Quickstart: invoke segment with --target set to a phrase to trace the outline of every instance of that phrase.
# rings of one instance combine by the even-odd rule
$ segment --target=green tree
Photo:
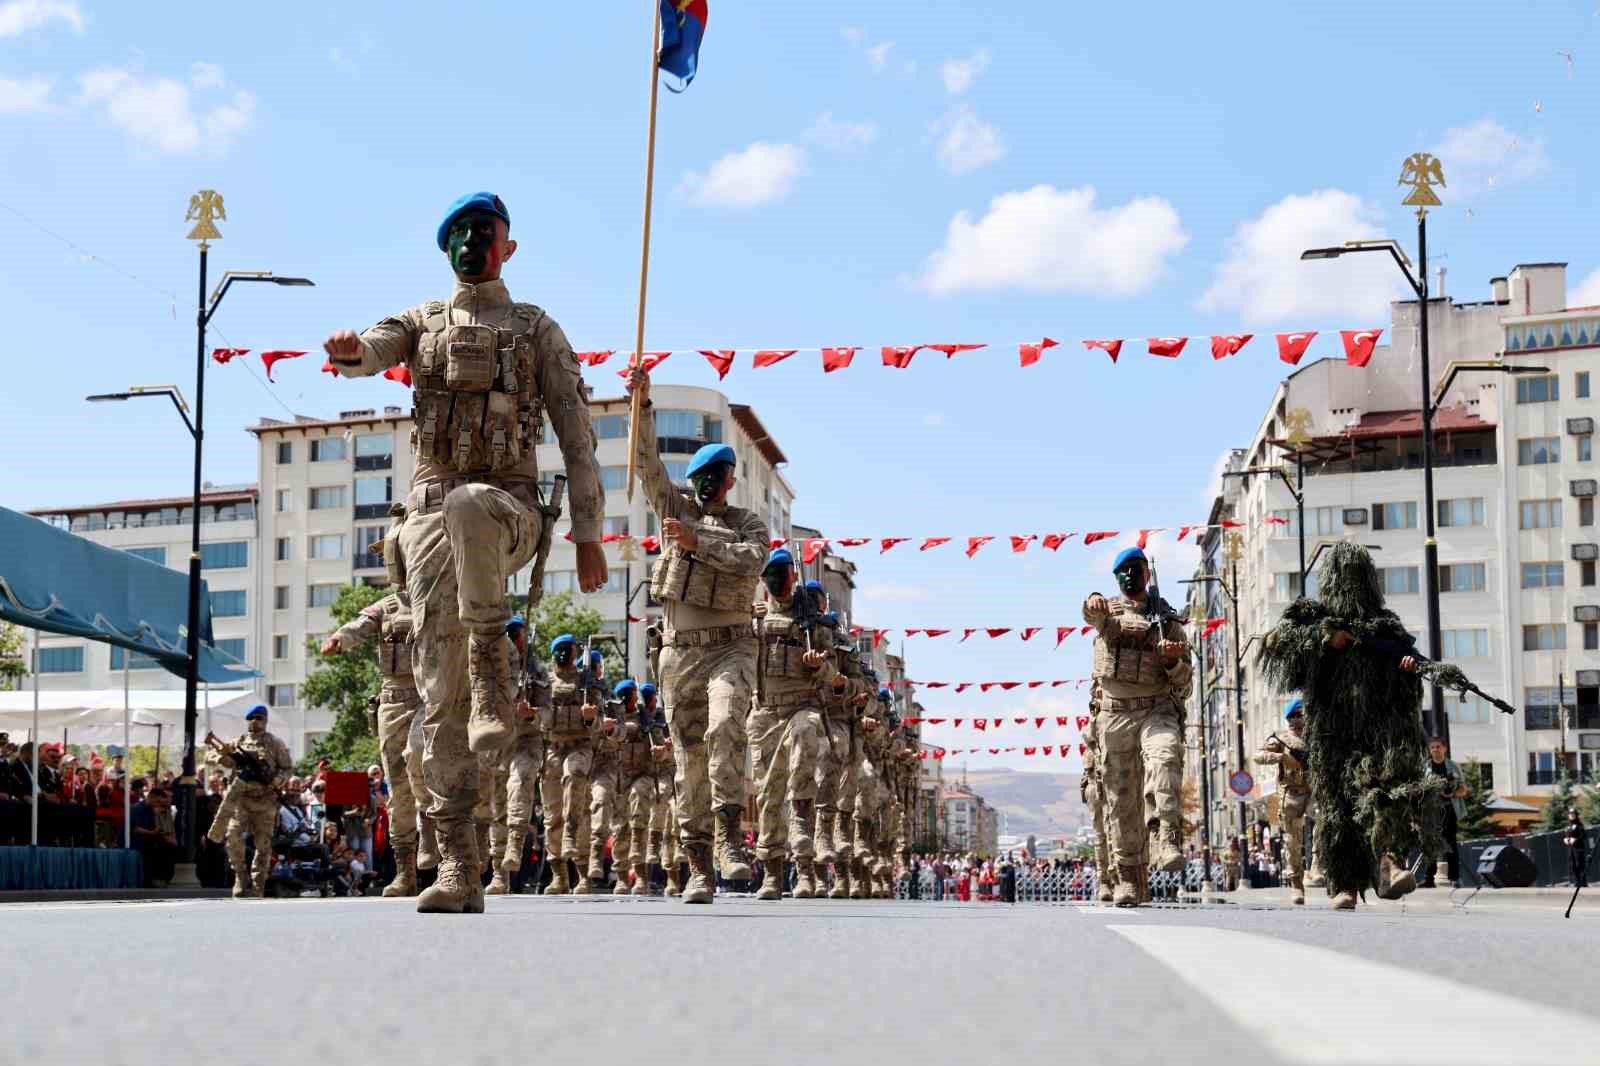
[[[308,641],[308,651],[318,665],[306,678],[300,690],[304,704],[332,711],[334,721],[331,730],[316,742],[301,762],[301,772],[308,772],[319,759],[327,758],[335,768],[362,768],[379,760],[377,740],[368,723],[367,701],[377,693],[381,680],[377,665],[376,642],[346,653],[324,657],[314,642]],[[341,626],[387,594],[387,590],[362,584],[343,587],[330,610],[336,623]]]
[[[1463,781],[1468,793],[1463,799],[1465,813],[1458,819],[1457,836],[1460,841],[1482,839],[1493,835],[1489,804],[1493,797],[1484,780],[1483,765],[1475,760],[1469,760],[1461,765]]]
[[[577,604],[569,591],[543,597],[533,616],[533,650],[540,658],[547,659],[550,642],[563,633],[570,633],[581,645],[592,635],[603,630],[603,618],[597,610]],[[606,644],[602,648],[606,677],[613,682],[623,676],[623,661],[618,649]],[[513,610],[522,611],[525,601],[520,598],[513,598]]]
[[[1564,829],[1567,823],[1569,812],[1575,801],[1575,791],[1573,779],[1568,771],[1563,768],[1556,784],[1554,792],[1542,810],[1539,819],[1534,828],[1534,832],[1552,832]]]
[[[12,691],[20,688],[21,682],[28,674],[28,657],[24,650],[26,638],[21,628],[0,620],[0,690]]]

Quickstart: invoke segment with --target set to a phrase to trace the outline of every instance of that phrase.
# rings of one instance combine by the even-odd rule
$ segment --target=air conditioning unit
[[[1600,622],[1600,606],[1592,605],[1578,605],[1573,608],[1574,621],[1581,623]]]
[[[1597,493],[1597,481],[1593,479],[1581,479],[1570,482],[1570,492],[1573,497],[1594,497]]]
[[[1600,733],[1590,733],[1579,733],[1579,747],[1585,749],[1600,749]]]
[[[1571,435],[1591,435],[1594,431],[1594,419],[1590,417],[1576,417],[1567,419],[1567,432]]]
[[[1344,525],[1367,525],[1369,518],[1369,511],[1365,508],[1348,508],[1343,510],[1342,518]]]
[[[1580,687],[1595,687],[1600,686],[1600,670],[1580,670],[1576,672],[1576,684]]]
[[[1600,557],[1600,544],[1590,543],[1578,543],[1571,546],[1571,556],[1576,561],[1593,561]]]

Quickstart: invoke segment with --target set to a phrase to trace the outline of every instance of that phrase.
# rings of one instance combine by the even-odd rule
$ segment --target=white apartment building
[[[1477,759],[1491,771],[1494,791],[1511,797],[1548,793],[1562,761],[1575,773],[1592,774],[1600,761],[1600,592],[1596,586],[1595,479],[1591,379],[1600,349],[1600,308],[1566,308],[1565,264],[1526,264],[1491,282],[1491,299],[1462,305],[1442,296],[1428,302],[1434,387],[1444,381],[1454,360],[1491,359],[1550,368],[1548,374],[1459,373],[1434,421],[1435,512],[1438,544],[1442,658],[1457,663],[1481,686],[1520,708],[1514,719],[1477,699],[1445,698],[1455,760]],[[1228,616],[1232,623],[1205,642],[1214,832],[1218,839],[1238,829],[1238,797],[1227,791],[1227,775],[1238,766],[1234,633],[1241,643],[1245,757],[1281,726],[1287,698],[1254,682],[1254,643],[1299,592],[1299,533],[1295,503],[1283,479],[1254,472],[1278,465],[1296,479],[1292,435],[1303,453],[1307,559],[1324,543],[1348,538],[1369,546],[1384,577],[1388,602],[1427,651],[1417,302],[1395,303],[1390,340],[1363,370],[1330,358],[1302,367],[1281,383],[1248,445],[1233,452],[1210,520],[1240,519],[1236,548],[1214,528],[1204,542],[1200,574],[1222,575],[1226,582],[1190,586],[1210,617]],[[1273,792],[1272,775],[1248,766],[1257,779],[1249,801],[1257,808]],[[1564,723],[1554,709],[1562,692],[1569,712]]]

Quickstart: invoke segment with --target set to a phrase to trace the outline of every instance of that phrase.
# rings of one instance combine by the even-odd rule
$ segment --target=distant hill
[[[1029,772],[998,769],[966,772],[967,784],[991,805],[1004,814],[1002,833],[1025,837],[1031,833],[1043,838],[1073,835],[1079,826],[1088,823],[1088,814],[1079,794],[1080,775],[1073,773]],[[959,771],[953,781],[960,781]]]

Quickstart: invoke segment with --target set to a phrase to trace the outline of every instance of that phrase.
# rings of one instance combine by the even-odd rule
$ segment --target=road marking
[[[1403,1060],[1410,1066],[1503,1066],[1506,1062],[1570,1062],[1579,1049],[1600,1044],[1600,1025],[1579,1016],[1416,971],[1268,936],[1209,927],[1109,925],[1165,966],[1289,1062],[1324,1064],[1360,1064]],[[1242,995],[1237,980],[1247,976],[1251,994]]]

